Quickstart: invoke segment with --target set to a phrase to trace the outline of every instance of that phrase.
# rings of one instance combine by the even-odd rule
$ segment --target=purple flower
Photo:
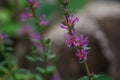
[[[77,37],[76,36],[75,32],[73,32],[72,35],[67,34],[65,35],[66,41],[68,47],[74,46],[78,46],[78,44],[79,38]]]
[[[62,24],[60,27],[64,29],[69,30],[68,26]]]
[[[25,35],[25,34],[29,35],[29,34],[33,33],[33,30],[31,26],[29,25],[25,25],[21,28],[20,33],[20,35]]]
[[[88,40],[88,36],[84,37],[82,33],[81,35],[80,33],[79,40],[78,46],[81,47],[88,46],[89,41]]]
[[[40,6],[42,2],[42,0],[34,0],[36,1],[33,5],[34,10],[35,9],[39,7],[40,7]]]
[[[9,37],[8,36],[7,34],[0,34],[0,40],[5,40]]]
[[[79,22],[79,19],[77,18],[72,17],[74,16],[69,16],[68,19],[69,27],[67,26],[66,24],[62,24],[60,27],[64,29],[69,30],[69,28],[70,27],[71,29],[73,27],[75,23]]]
[[[35,32],[34,32],[30,34],[29,37],[32,43],[36,48],[37,54],[39,54],[43,48],[42,49],[42,45],[40,41],[41,37],[41,35],[39,33]]]
[[[87,56],[89,53],[89,51],[83,49],[81,50],[77,50],[76,56],[80,59],[78,60],[87,60]]]
[[[29,36],[31,40],[31,41],[35,42],[39,42],[41,38],[41,35],[40,34],[36,32],[33,32],[29,34]]]
[[[28,2],[31,6],[32,5],[35,3],[35,0],[28,0]]]
[[[27,21],[29,18],[30,17],[34,15],[30,13],[29,14],[29,9],[27,7],[25,12],[21,14],[21,18],[20,21],[23,22]]]
[[[79,18],[78,17],[74,18],[73,16],[69,16],[68,19],[68,21],[70,25],[74,25],[75,23],[79,22]]]
[[[40,16],[40,20],[41,20],[40,24],[43,26],[47,26],[49,23],[49,21],[45,19],[46,17],[47,16],[44,15]]]

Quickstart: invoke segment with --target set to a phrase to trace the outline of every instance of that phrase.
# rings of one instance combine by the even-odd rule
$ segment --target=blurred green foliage
[[[21,23],[20,23],[18,18],[19,18],[17,13],[16,15],[16,9],[20,10],[17,12],[21,12],[24,11],[27,5],[27,0],[8,0],[6,4],[9,4],[6,6],[2,6],[0,9],[0,31],[1,31],[10,35],[11,36],[16,37],[18,35],[18,31],[21,27]],[[51,2],[48,0],[43,0],[43,2],[41,6],[37,12],[38,16],[40,14],[44,14],[42,13],[46,14],[46,17],[52,22],[50,23],[54,23],[55,20],[56,22],[56,17],[58,17],[62,15],[61,10],[61,6],[59,0],[54,0]],[[74,13],[75,12],[79,9],[84,7],[88,1],[89,0],[69,0],[70,2],[69,8],[72,10],[70,11]],[[17,15],[17,19],[16,17]]]

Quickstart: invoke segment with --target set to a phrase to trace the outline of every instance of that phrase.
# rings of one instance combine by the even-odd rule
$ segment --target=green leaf
[[[43,75],[45,73],[45,69],[40,67],[37,67],[38,72],[42,73]]]
[[[114,80],[112,78],[104,74],[102,74],[96,75],[96,74],[92,76],[90,80]],[[88,76],[85,76],[79,79],[77,80],[89,80]]]
[[[55,70],[55,66],[48,66],[47,68],[47,72],[50,73],[54,71]]]
[[[90,48],[92,47],[83,46],[83,49],[88,50],[92,49]]]
[[[11,47],[6,47],[6,50],[12,51],[15,50]]]
[[[0,74],[4,74],[9,72],[8,69],[3,66],[0,66]]]
[[[79,60],[79,63],[83,63],[84,61],[85,60],[81,60],[80,62]]]
[[[47,39],[45,42],[45,44],[49,44],[51,41],[51,39]]]
[[[114,80],[112,78],[104,74],[95,75],[97,74],[93,75],[93,77],[91,77],[95,80]]]
[[[36,60],[36,59],[30,56],[25,57],[30,61],[35,62]]]
[[[47,57],[49,59],[54,59],[56,55],[54,54],[48,54]]]
[[[37,57],[36,60],[43,62],[45,60],[41,57]]]
[[[36,80],[45,80],[40,76],[38,75],[40,74],[36,74],[36,76],[35,74]]]
[[[83,77],[77,80],[89,80],[88,76],[85,76]]]
[[[23,73],[30,74],[30,71],[29,71],[25,69],[19,68],[21,69],[18,69],[14,72]]]
[[[32,77],[34,77],[30,74],[20,73],[16,73],[15,75],[17,79],[18,80],[31,80]]]

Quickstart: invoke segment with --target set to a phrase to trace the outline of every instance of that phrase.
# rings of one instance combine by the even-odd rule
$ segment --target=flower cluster
[[[74,16],[70,16],[67,18],[67,23],[66,24],[64,23],[60,26],[62,27],[60,28],[62,28],[68,31],[68,34],[65,34],[66,43],[68,47],[76,47],[77,48],[77,52],[76,55],[79,59],[80,60],[87,60],[87,56],[89,53],[88,49],[88,45],[89,41],[88,42],[88,37],[84,37],[83,34],[80,34],[80,36],[76,36],[75,29],[74,31],[74,26],[78,21],[79,23],[79,19],[77,18],[72,17]],[[64,21],[65,23],[66,21]]]
[[[20,21],[22,22],[26,22],[29,18],[30,17],[34,16],[32,15],[34,14],[30,13],[28,8],[26,8],[25,12],[21,14],[21,18]]]
[[[77,18],[72,17],[74,16],[69,16],[67,22],[65,20],[61,26],[61,28],[63,28],[67,30],[72,29],[73,28],[75,23],[79,22],[79,19]]]
[[[30,5],[30,8],[26,8],[25,12],[21,14],[21,18],[20,21],[22,22],[26,22],[30,17],[34,17],[37,18],[35,11],[38,7],[39,8],[42,1],[43,0],[36,0],[38,1],[34,0],[28,0],[28,4]],[[46,26],[50,23],[48,22],[50,21],[46,20],[46,16],[43,14],[44,15],[40,15],[39,21],[36,22],[41,26]]]
[[[31,41],[34,46],[36,46],[37,50],[37,52],[40,52],[41,49],[43,49],[41,43],[42,45],[41,41],[41,37],[40,32],[37,32],[34,28],[33,29],[30,25],[26,24],[26,20],[27,22],[30,18],[34,18],[36,23],[39,27],[44,26],[46,26],[50,23],[48,22],[50,21],[46,20],[46,16],[44,14],[40,15],[37,16],[36,13],[37,9],[40,7],[42,0],[28,0],[29,8],[26,8],[26,11],[23,13],[21,15],[20,21],[25,23],[25,24],[20,31],[20,34],[23,35],[27,35],[28,37]]]

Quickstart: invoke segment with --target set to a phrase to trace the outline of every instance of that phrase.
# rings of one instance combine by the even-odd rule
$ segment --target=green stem
[[[47,80],[47,53],[45,51],[44,60],[45,58],[44,62],[45,74],[44,76],[45,80]]]
[[[90,72],[86,61],[84,59],[84,63],[83,61],[86,71],[88,76],[90,75]]]
[[[46,66],[47,62],[47,53],[44,51],[46,51],[45,48],[44,41],[42,37],[43,37],[42,32],[40,32],[41,36],[41,40],[40,41],[42,44],[43,50],[45,53],[43,57],[44,57],[44,63],[43,61],[45,71],[44,80],[47,80],[47,64]],[[39,23],[39,19],[38,21],[37,16],[35,10],[34,11],[33,7],[30,7],[32,11],[33,15],[34,18],[37,26],[38,26],[40,31],[41,31],[41,25]]]
[[[33,7],[30,6],[31,10],[33,14],[33,16],[35,20],[37,27],[38,25],[39,31],[41,31],[41,27],[40,29],[41,26],[38,20],[35,10],[34,11]],[[43,33],[41,32],[40,32],[41,34]]]

